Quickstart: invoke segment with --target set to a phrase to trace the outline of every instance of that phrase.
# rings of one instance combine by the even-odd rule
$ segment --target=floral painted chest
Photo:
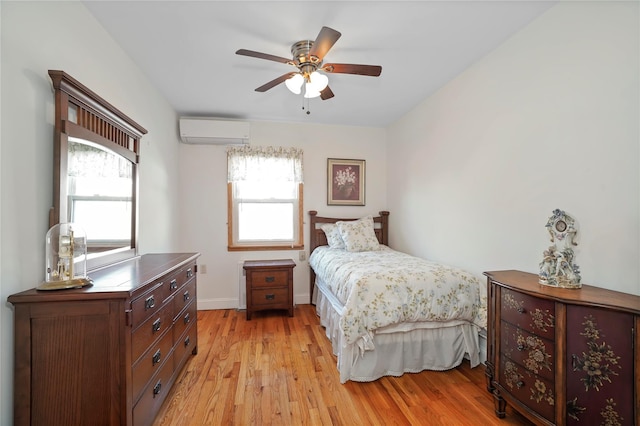
[[[488,315],[488,352],[486,372],[488,389],[494,396],[496,416],[504,418],[507,403],[535,423],[546,425],[629,425],[640,424],[640,338],[637,333],[640,326],[640,297],[586,285],[579,289],[564,289],[539,285],[537,275],[517,271],[485,272],[488,279],[489,310]]]

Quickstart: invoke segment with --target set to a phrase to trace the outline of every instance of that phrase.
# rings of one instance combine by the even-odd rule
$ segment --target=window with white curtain
[[[298,249],[303,247],[303,234],[302,230],[303,150],[296,148],[244,146],[236,147],[227,148],[228,172],[228,249],[233,250]]]

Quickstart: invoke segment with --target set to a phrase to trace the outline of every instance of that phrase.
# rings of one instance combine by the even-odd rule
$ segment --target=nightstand
[[[294,261],[290,259],[281,259],[279,260],[267,260],[245,261],[243,267],[246,272],[246,316],[247,320],[251,320],[251,316],[253,312],[264,310],[279,309],[287,310],[290,317],[293,317],[293,269],[296,265]]]

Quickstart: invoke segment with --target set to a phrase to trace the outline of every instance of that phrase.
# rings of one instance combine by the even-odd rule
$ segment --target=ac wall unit
[[[179,121],[180,135],[182,142],[190,144],[229,145],[236,144],[248,144],[250,137],[250,123],[241,121],[222,120],[207,118],[181,118]]]

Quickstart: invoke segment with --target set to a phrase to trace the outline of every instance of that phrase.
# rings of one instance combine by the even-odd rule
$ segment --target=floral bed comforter
[[[382,244],[377,251],[354,252],[322,246],[315,249],[309,259],[312,268],[344,306],[343,314],[340,319],[340,326],[347,343],[354,343],[360,338],[372,335],[376,329],[390,325],[407,322],[442,322],[454,320],[464,320],[486,329],[486,292],[480,279],[461,269],[432,262],[390,249]]]

